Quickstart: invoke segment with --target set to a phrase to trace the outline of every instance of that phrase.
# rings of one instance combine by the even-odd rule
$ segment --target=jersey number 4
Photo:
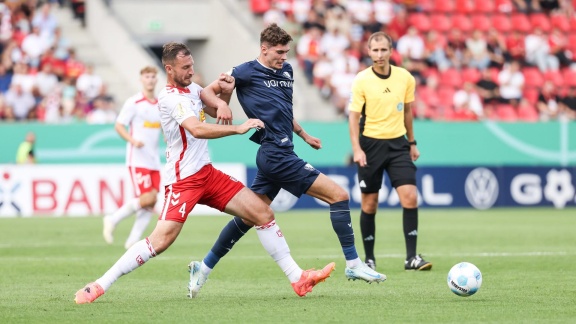
[[[179,212],[180,212],[182,216],[180,217],[184,218],[186,214],[186,202],[184,202],[181,206],[179,210]]]

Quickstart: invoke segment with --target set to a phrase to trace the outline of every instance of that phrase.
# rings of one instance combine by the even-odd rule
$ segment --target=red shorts
[[[160,220],[168,220],[185,223],[188,215],[197,203],[205,205],[223,211],[228,203],[244,186],[241,182],[208,164],[201,169],[195,174],[165,187],[165,200],[162,212],[159,217]]]
[[[142,194],[150,191],[154,189],[159,192],[160,184],[160,170],[150,170],[145,168],[135,167],[129,167],[129,170],[134,191],[136,198]]]

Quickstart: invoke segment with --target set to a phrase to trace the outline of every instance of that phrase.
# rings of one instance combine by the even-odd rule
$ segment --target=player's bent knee
[[[263,211],[259,212],[256,216],[254,223],[255,226],[261,226],[271,222],[271,221],[275,219],[273,210],[268,206],[266,204],[264,209],[263,207]]]

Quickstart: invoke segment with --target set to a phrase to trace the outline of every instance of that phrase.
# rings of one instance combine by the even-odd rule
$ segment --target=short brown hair
[[[281,28],[275,23],[273,23],[263,30],[260,35],[260,43],[261,45],[265,43],[270,46],[283,45],[287,44],[293,40],[291,36],[287,32]]]
[[[181,43],[174,42],[170,42],[163,45],[162,59],[162,63],[164,66],[173,63],[176,57],[181,54],[185,56],[191,55],[189,48],[185,44]]]
[[[157,74],[158,70],[156,67],[150,66],[145,66],[140,70],[140,74],[142,75],[148,73],[150,73]]]
[[[391,48],[393,42],[391,36],[383,32],[375,32],[377,33],[373,33],[369,38],[367,42],[368,48],[371,48],[371,42],[374,41],[379,41],[383,39],[384,38],[388,40],[389,44],[389,48]]]

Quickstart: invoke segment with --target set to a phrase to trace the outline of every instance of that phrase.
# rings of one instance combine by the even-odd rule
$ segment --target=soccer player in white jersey
[[[223,74],[208,87],[222,95],[203,103],[200,99],[201,87],[191,81],[194,71],[194,62],[190,52],[186,45],[179,43],[168,43],[163,46],[162,61],[167,73],[167,85],[159,94],[159,106],[162,126],[167,143],[165,174],[165,200],[163,209],[155,228],[148,237],[135,243],[124,254],[103,276],[76,292],[74,301],[79,304],[91,303],[106,292],[117,279],[141,266],[150,259],[163,252],[175,241],[194,206],[198,203],[207,205],[234,216],[238,216],[254,224],[259,238],[263,246],[289,279],[294,290],[301,297],[312,291],[314,286],[329,277],[335,266],[333,261],[320,270],[302,270],[291,256],[289,248],[270,207],[261,200],[249,189],[235,179],[213,167],[208,154],[207,139],[247,133],[250,129],[264,128],[263,122],[257,119],[249,119],[241,125],[231,125],[232,115],[228,105],[234,85],[234,77]],[[205,113],[217,119],[217,124],[205,123]],[[199,277],[203,284],[207,277]]]
[[[129,170],[134,192],[136,197],[128,200],[125,204],[114,213],[103,218],[103,237],[107,243],[112,244],[114,239],[113,232],[119,222],[135,213],[136,217],[133,227],[125,243],[126,249],[141,239],[144,232],[150,221],[157,199],[160,183],[160,174],[159,139],[161,131],[160,114],[158,108],[158,101],[154,94],[154,90],[157,83],[157,71],[155,67],[147,66],[140,70],[140,80],[142,84],[142,91],[126,100],[115,124],[115,128],[119,135],[127,142],[126,159],[126,164]]]

